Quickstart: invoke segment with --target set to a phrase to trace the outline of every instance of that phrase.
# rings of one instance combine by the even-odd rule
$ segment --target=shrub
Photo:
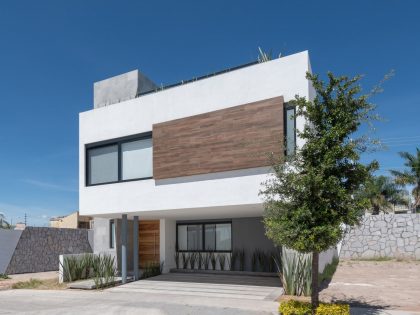
[[[10,279],[10,277],[6,274],[0,273],[0,280],[5,279]]]
[[[311,315],[311,304],[308,302],[301,302],[293,300],[288,301],[280,303],[279,312],[282,315]],[[350,315],[350,310],[349,305],[343,304],[327,304],[321,303],[316,310],[316,315]]]
[[[286,302],[282,302],[279,307],[279,313],[282,315],[310,315],[311,313],[311,304],[306,302],[301,302],[293,300],[291,300]]]
[[[142,273],[141,278],[144,279],[151,277],[153,277],[161,274],[163,269],[164,262],[158,263],[160,262],[148,262],[145,266],[145,267]]]
[[[321,303],[317,309],[316,314],[319,315],[349,315],[350,313],[350,309],[349,305],[345,304],[323,304]]]

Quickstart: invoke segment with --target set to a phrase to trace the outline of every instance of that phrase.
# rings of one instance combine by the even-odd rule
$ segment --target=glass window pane
[[[295,151],[295,145],[296,147],[295,138],[295,120],[294,116],[295,114],[295,110],[296,109],[292,108],[286,110],[286,131],[287,135],[286,144],[286,150],[287,155],[293,155]]]
[[[216,227],[216,250],[231,250],[231,226],[230,222],[225,224],[217,224]]]
[[[188,250],[202,250],[202,226],[201,224],[199,225],[188,225],[187,228],[187,235],[188,233],[187,242],[188,242],[187,246]]]
[[[206,224],[205,227],[205,246],[204,250],[216,250],[215,242],[216,240],[216,228],[215,224]]]
[[[115,246],[115,222],[116,221],[112,220],[110,222],[110,248],[114,248]]]
[[[187,250],[187,225],[178,225],[178,250]]]
[[[118,180],[118,146],[116,145],[109,146],[91,149],[88,150],[88,184],[96,184],[100,183],[113,182]]]
[[[133,141],[121,144],[122,160],[122,180],[141,178],[152,177],[152,138],[149,139],[144,139],[136,141]]]

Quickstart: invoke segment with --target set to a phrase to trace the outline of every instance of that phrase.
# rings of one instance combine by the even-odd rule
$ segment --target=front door
[[[140,268],[145,268],[146,265],[152,262],[160,262],[160,220],[153,220],[145,221],[141,220],[139,223],[139,252]]]

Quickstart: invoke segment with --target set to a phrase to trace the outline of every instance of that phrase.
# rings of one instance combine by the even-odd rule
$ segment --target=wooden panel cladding
[[[147,221],[149,220],[143,221],[142,219],[139,223],[139,255],[140,267],[143,268],[149,263],[154,262],[160,262],[160,220]]]
[[[155,179],[162,179],[226,171],[258,167],[269,165],[268,154],[272,152],[278,154],[282,154],[283,150],[284,131],[283,110],[283,96],[273,98],[179,119],[153,125],[153,175]]]

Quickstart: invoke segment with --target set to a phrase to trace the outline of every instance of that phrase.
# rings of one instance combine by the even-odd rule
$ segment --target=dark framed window
[[[153,150],[152,135],[149,131],[149,133],[112,140],[100,143],[90,144],[86,146],[86,186],[105,184],[144,179],[150,179],[153,175]]]
[[[114,220],[110,220],[109,229],[109,246],[111,249],[115,248],[115,222]]]
[[[294,154],[296,149],[296,111],[294,106],[285,105],[284,115],[285,142],[285,156],[289,156]]]
[[[200,251],[209,252],[207,251],[226,252],[230,252],[232,249],[232,233],[231,222],[209,222],[203,223],[177,223],[177,233],[176,238],[178,251],[185,251],[189,252]]]

